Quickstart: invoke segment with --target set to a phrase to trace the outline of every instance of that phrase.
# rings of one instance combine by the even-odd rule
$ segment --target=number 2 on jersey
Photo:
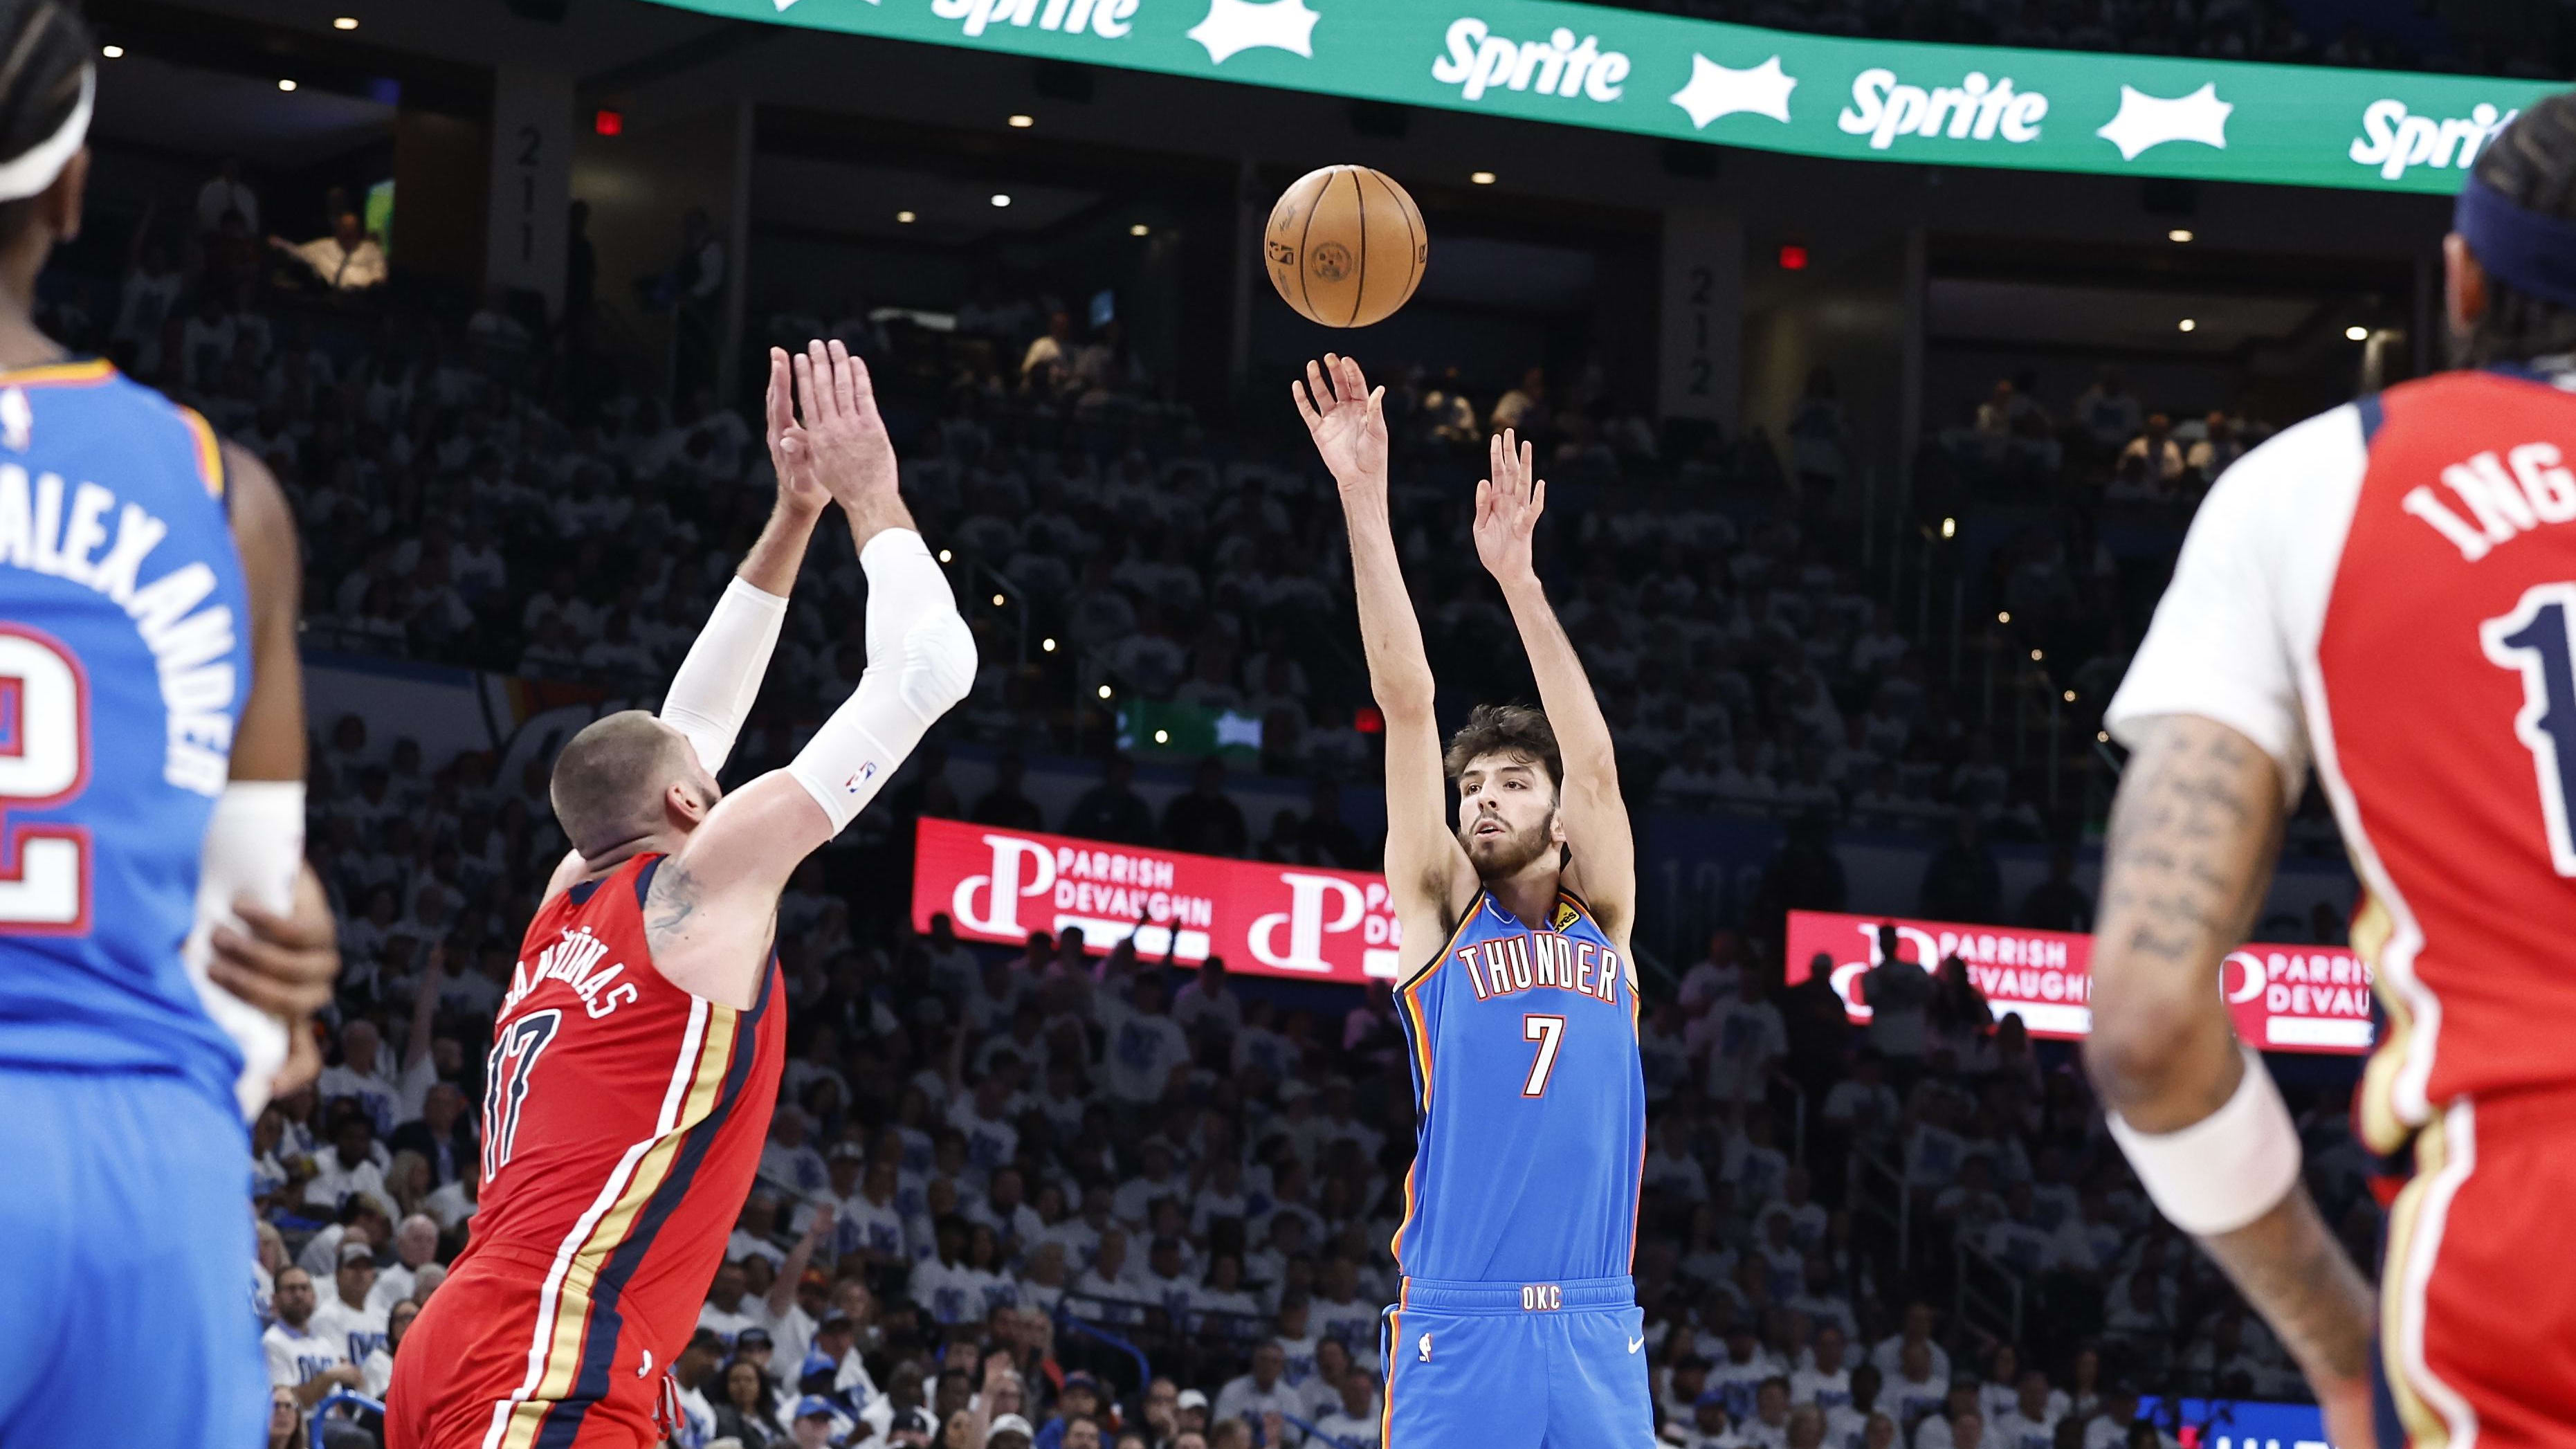
[[[0,934],[80,934],[89,929],[89,835],[85,828],[57,825],[8,825],[7,810],[57,807],[79,796],[88,784],[90,748],[86,680],[76,659],[57,640],[21,627],[0,624]]]
[[[512,1157],[522,1105],[530,1089],[530,1075],[541,1053],[561,1024],[561,1010],[549,1009],[535,1012],[509,1025],[496,1041],[488,1055],[483,1130],[483,1178],[488,1182]]]
[[[1526,1099],[1543,1097],[1560,1049],[1567,1020],[1564,1016],[1532,1014],[1524,1017],[1524,1040],[1539,1044],[1522,1094]]]

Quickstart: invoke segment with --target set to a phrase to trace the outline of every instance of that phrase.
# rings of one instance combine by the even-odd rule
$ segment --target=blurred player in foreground
[[[1479,558],[1501,587],[1530,659],[1543,708],[1479,706],[1443,752],[1434,716],[1434,684],[1391,528],[1383,399],[1352,360],[1328,356],[1295,398],[1345,505],[1371,689],[1386,721],[1387,875],[1406,948],[1417,953],[1396,988],[1416,1081],[1420,1142],[1393,1251],[1404,1276],[1402,1299],[1384,1318],[1385,1438],[1391,1449],[1640,1446],[1653,1440],[1651,1395],[1631,1272],[1644,1138],[1644,1100],[1629,942],[1636,890],[1634,849],[1608,728],[1577,655],[1548,602],[1532,561],[1533,535],[1546,498],[1528,449],[1507,432],[1491,443],[1491,477],[1477,488],[1473,535]],[[1460,793],[1456,828],[1448,826],[1443,774]]]
[[[389,1449],[659,1444],[668,1421],[667,1368],[685,1346],[756,1170],[780,1082],[785,1012],[773,947],[777,901],[793,869],[854,819],[935,721],[968,692],[976,668],[973,639],[897,491],[897,464],[864,367],[836,342],[794,359],[773,352],[766,431],[780,486],[775,512],[674,679],[659,719],[635,710],[599,719],[567,744],[553,767],[551,800],[574,847],[549,883],[495,1024],[484,1107],[481,1205],[469,1245],[413,1327],[394,1368],[387,1414]],[[790,764],[722,797],[715,780],[759,691],[810,535],[827,500],[842,506],[867,579],[867,671],[850,697]]]
[[[2194,1234],[2273,1325],[2319,1394],[2335,1444],[2359,1449],[2373,1440],[2372,1306],[2367,1288],[2300,1184],[2300,1140],[2261,1060],[2233,1036],[2216,975],[2260,907],[2287,815],[2313,763],[2365,889],[2350,939],[2374,970],[2389,1022],[2356,1106],[2359,1132],[2377,1153],[2413,1152],[2413,1177],[2391,1209],[2378,1309],[2380,1445],[2563,1445],[2576,1416],[2576,1258],[2562,1246],[2576,1175],[2576,977],[2566,960],[2576,917],[2576,257],[2576,97],[2558,96],[2525,110],[2477,159],[2446,244],[2448,310],[2465,369],[2410,382],[2292,427],[2230,469],[2202,505],[2148,636],[2109,711],[2108,726],[2134,750],[2115,804],[2094,963],[2096,1020],[2086,1056],[2122,1146],[2164,1215]]]
[[[79,233],[98,48],[76,16],[50,0],[0,0],[0,484],[0,1157],[10,1181],[0,1192],[0,1359],[22,1369],[0,1385],[0,1447],[122,1443],[243,1449],[260,1442],[268,1412],[267,1377],[244,1290],[253,1269],[245,1116],[319,1067],[305,1018],[327,1000],[337,967],[333,924],[319,884],[302,866],[304,723],[295,634],[299,576],[294,525],[275,479],[196,416],[98,362],[72,362],[30,319],[37,278],[53,246]]]

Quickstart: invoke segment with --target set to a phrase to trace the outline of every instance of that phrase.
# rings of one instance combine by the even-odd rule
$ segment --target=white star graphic
[[[1717,118],[1734,113],[1755,113],[1783,123],[1790,121],[1789,95],[1799,82],[1783,72],[1778,54],[1750,69],[1730,69],[1694,52],[1691,81],[1670,99],[1689,114],[1696,128],[1703,129]]]
[[[2124,84],[2121,88],[2121,106],[2114,118],[2095,133],[2114,144],[2126,161],[2168,141],[2190,141],[2224,150],[2227,145],[2225,126],[2234,106],[2217,98],[2214,81],[2178,99],[2150,96]]]
[[[1213,63],[1221,63],[1242,50],[1273,47],[1312,59],[1312,30],[1321,16],[1305,7],[1304,0],[1211,0],[1208,15],[1186,35],[1206,48]]]

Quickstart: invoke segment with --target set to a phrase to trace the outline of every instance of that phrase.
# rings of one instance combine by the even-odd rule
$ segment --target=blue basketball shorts
[[[179,1076],[0,1069],[0,1246],[10,1264],[0,1275],[0,1375],[0,1449],[116,1444],[198,1449],[253,1449],[266,1443],[269,1392],[251,1296],[255,1249],[249,1206],[249,1142],[236,1112]]]
[[[1655,1433],[1641,1309],[1635,1303],[1633,1279],[1625,1277],[1528,1284],[1406,1279],[1402,1302],[1388,1309],[1383,1320],[1386,1449],[1648,1449]]]

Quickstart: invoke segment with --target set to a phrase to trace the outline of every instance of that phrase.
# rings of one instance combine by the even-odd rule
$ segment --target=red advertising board
[[[926,930],[932,914],[947,914],[961,939],[1018,945],[1033,931],[1081,927],[1087,947],[1100,951],[1133,933],[1140,954],[1158,959],[1177,942],[1176,961],[1194,965],[1215,954],[1235,971],[1352,984],[1397,977],[1401,958],[1398,926],[1382,876],[1372,873],[1229,859],[926,818],[919,821],[912,911],[915,927]]]
[[[1998,1018],[2017,1013],[2032,1036],[2072,1041],[2088,1034],[2091,1020],[2088,935],[1883,917],[1800,911],[1788,915],[1787,978],[1792,985],[1808,980],[1818,954],[1832,961],[1832,983],[1855,1023],[1869,1018],[1859,979],[1878,962],[1878,928],[1893,923],[1900,934],[1900,955],[1931,966],[1955,954],[1962,959]],[[2332,947],[2249,944],[2224,958],[2219,985],[2241,1039],[2263,1050],[2348,1054],[2366,1053],[2372,1043],[2369,970],[2349,949]]]

